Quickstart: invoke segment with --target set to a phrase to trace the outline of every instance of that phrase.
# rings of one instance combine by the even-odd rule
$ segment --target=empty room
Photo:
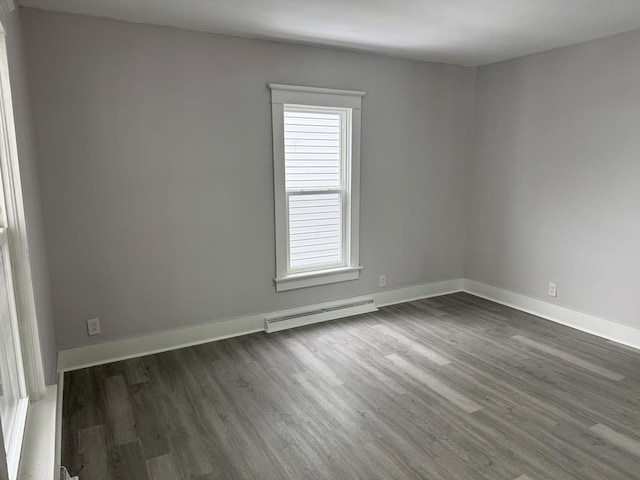
[[[0,480],[640,480],[640,3],[636,0],[108,0],[0,0]]]

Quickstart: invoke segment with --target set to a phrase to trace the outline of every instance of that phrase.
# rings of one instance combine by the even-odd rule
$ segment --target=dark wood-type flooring
[[[387,307],[375,313],[273,334],[261,333],[71,372],[65,375],[63,411],[63,464],[82,480],[122,479],[133,480],[239,479],[276,480],[334,479],[527,480],[640,480],[640,352],[464,293]]]

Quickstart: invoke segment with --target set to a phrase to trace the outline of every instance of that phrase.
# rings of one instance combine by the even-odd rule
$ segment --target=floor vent
[[[265,318],[265,331],[269,333],[330,320],[376,311],[378,310],[372,298],[364,298],[362,299],[353,299],[347,302],[340,303],[334,302],[323,305],[311,307],[307,310],[296,309],[276,316]]]

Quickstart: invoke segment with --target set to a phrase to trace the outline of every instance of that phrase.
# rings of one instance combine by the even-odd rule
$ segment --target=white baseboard
[[[632,347],[640,349],[640,330],[626,325],[561,306],[471,280],[466,278],[463,282],[463,290],[473,295],[529,313],[548,320]]]
[[[161,352],[257,332],[264,330],[264,315],[254,315],[252,316],[242,317],[201,325],[179,329],[165,331],[137,337],[74,348],[60,351],[58,355],[58,371],[63,372]]]
[[[453,280],[443,281],[391,290],[384,290],[373,294],[372,297],[375,299],[377,307],[381,307],[421,299],[450,294],[463,291],[464,279],[455,279]]]
[[[379,307],[463,291],[573,328],[635,348],[640,348],[640,330],[629,326],[485,284],[467,279],[455,279],[445,281],[390,290],[382,290],[371,295]],[[144,336],[59,351],[58,370],[63,372],[180,348],[247,334],[264,331],[264,318],[281,315],[294,310],[283,310],[224,320],[207,324],[156,333]],[[319,305],[310,305],[305,307],[313,309]]]
[[[161,352],[262,331],[264,331],[264,317],[278,316],[290,311],[284,310],[224,320],[202,325],[155,333],[149,335],[74,348],[60,351],[58,357],[58,371],[63,372]],[[372,294],[377,306],[383,306],[462,291],[463,279],[451,280],[391,290],[385,290]],[[314,305],[304,307],[314,309]]]

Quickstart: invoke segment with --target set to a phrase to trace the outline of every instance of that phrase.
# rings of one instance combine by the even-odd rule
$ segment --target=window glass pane
[[[287,190],[302,189],[331,188],[341,188],[341,113],[323,110],[310,111],[289,110],[285,108],[284,117],[285,169],[285,182]]]
[[[0,417],[5,444],[8,445],[8,437],[17,411],[18,401],[21,399],[16,349],[15,344],[16,335],[9,307],[5,267],[3,257],[0,253]]]
[[[294,270],[337,265],[342,264],[342,214],[341,195],[337,193],[318,193],[320,194],[289,195],[289,255],[290,269]]]

